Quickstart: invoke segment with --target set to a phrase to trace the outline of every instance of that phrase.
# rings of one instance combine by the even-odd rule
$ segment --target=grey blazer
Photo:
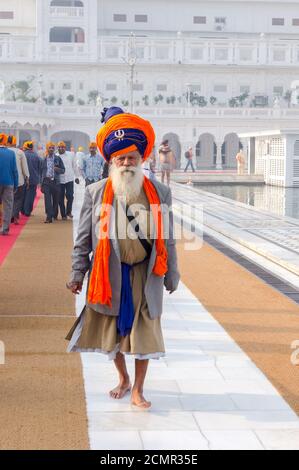
[[[95,252],[97,246],[98,240],[97,236],[99,232],[99,211],[107,178],[91,185],[86,188],[84,200],[81,212],[77,236],[72,256],[72,269],[70,281],[82,282],[86,273],[91,272],[93,257],[90,261],[90,254]],[[180,277],[177,266],[177,256],[175,242],[173,235],[173,215],[171,210],[168,215],[163,213],[164,225],[169,227],[169,235],[165,242],[168,253],[168,270],[165,276],[160,277],[152,273],[156,255],[155,242],[153,245],[151,256],[149,261],[147,277],[145,288],[145,294],[151,319],[159,317],[162,313],[163,301],[163,285],[168,291],[177,290]],[[121,265],[118,241],[116,236],[110,236],[110,245],[111,248],[109,266],[110,281],[112,290],[112,308],[101,304],[86,304],[100,313],[113,316],[118,316],[120,303],[121,281]],[[171,189],[157,181],[152,181],[156,188],[160,198],[160,202],[171,209],[172,202]],[[110,235],[115,233],[115,227],[112,220],[110,231]]]

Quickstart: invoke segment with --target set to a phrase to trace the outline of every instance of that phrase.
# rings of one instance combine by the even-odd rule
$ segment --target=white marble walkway
[[[242,253],[255,262],[262,265],[299,288],[299,221],[293,218],[272,214],[224,197],[188,186],[176,183],[172,183],[174,207],[174,213],[179,214],[177,207],[183,202],[196,209],[196,224],[201,230],[203,225],[198,223],[203,221],[205,233],[209,234]]]
[[[167,356],[159,361],[151,361],[146,386],[146,396],[154,403],[150,412],[136,411],[131,409],[128,395],[123,401],[115,401],[109,397],[107,391],[116,384],[116,375],[113,363],[108,362],[107,358],[98,354],[81,354],[83,369],[90,443],[91,449],[148,449],[198,449],[299,449],[299,419],[277,392],[273,386],[185,286],[181,283],[179,290],[170,296],[166,293],[163,326]],[[78,210],[82,200],[82,191],[77,189],[74,230],[75,235],[78,216]],[[84,299],[82,295],[77,301],[77,314],[80,313]],[[128,359],[129,370],[133,373],[133,359]]]

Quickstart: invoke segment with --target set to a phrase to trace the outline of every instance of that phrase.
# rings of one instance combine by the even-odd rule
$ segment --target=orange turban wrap
[[[26,141],[25,143],[24,141],[23,148],[25,150],[33,150],[34,144],[34,142],[32,141]]]
[[[97,135],[97,145],[100,152],[108,162],[114,156],[123,154],[131,151],[138,150],[144,161],[148,158],[152,151],[155,141],[155,133],[150,122],[134,114],[124,113],[120,108],[112,107],[112,108],[104,110],[103,117],[105,124],[100,130]]]
[[[7,139],[7,146],[10,146],[15,147],[16,145],[16,141],[17,143],[16,137],[12,135],[9,135]]]
[[[62,147],[66,148],[66,146],[65,142],[61,141],[57,144],[57,147]]]
[[[0,133],[0,145],[6,145],[7,141],[7,135],[3,133]]]

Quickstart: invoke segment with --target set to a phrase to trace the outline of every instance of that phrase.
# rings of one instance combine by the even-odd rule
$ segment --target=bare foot
[[[142,409],[146,410],[151,408],[151,402],[148,401],[144,398],[143,393],[133,389],[131,399],[131,404],[134,406],[139,407],[137,408]]]
[[[120,384],[112,390],[109,393],[111,398],[116,399],[122,399],[126,394],[127,393],[131,391],[131,385],[129,381],[127,382],[120,382]]]

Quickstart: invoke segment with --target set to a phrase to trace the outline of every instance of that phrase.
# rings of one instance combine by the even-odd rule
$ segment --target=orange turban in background
[[[24,141],[23,148],[25,150],[33,150],[34,144],[34,142],[32,141],[26,141],[25,143]]]
[[[9,135],[7,139],[7,146],[14,146],[12,147],[16,146],[17,140],[15,136],[11,135]]]
[[[66,146],[65,142],[61,141],[57,144],[57,147],[62,147],[66,148]]]
[[[95,142],[90,142],[89,146],[89,150],[91,148],[97,148],[97,143]]]
[[[6,145],[7,141],[7,135],[3,133],[0,133],[0,145]]]
[[[50,141],[46,144],[46,152],[48,152],[49,147],[54,147],[55,148],[56,147],[55,143],[54,143]]]
[[[105,108],[102,114],[105,123],[98,133],[97,136],[97,145],[100,152],[108,162],[114,156],[123,154],[131,151],[138,150],[144,161],[148,158],[152,151],[155,141],[155,132],[150,122],[137,115],[123,112],[121,108],[115,107],[108,108],[110,109]]]

